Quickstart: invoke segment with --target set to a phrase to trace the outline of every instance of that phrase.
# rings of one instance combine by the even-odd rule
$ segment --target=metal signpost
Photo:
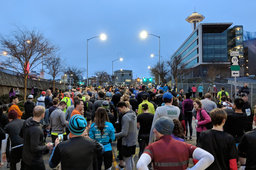
[[[231,64],[232,62],[231,69],[231,76],[234,77],[235,81],[235,85],[234,83],[235,89],[235,98],[237,93],[236,90],[237,81],[236,78],[240,76],[240,72],[239,59],[239,51],[232,51],[230,52],[231,60]]]

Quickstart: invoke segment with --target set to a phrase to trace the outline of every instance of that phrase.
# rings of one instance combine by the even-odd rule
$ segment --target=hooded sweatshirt
[[[24,122],[22,130],[20,135],[23,137],[24,141],[23,149],[22,158],[25,163],[25,164],[29,165],[43,162],[43,153],[44,153],[48,150],[43,140],[44,137],[42,127],[41,127],[39,122],[34,121],[31,116],[31,118],[29,118]]]
[[[116,133],[115,135],[117,137],[115,138],[122,137],[122,145],[127,146],[132,146],[136,145],[137,137],[137,121],[135,111],[134,113],[131,109],[130,111],[126,112],[122,118],[122,128],[120,133]]]

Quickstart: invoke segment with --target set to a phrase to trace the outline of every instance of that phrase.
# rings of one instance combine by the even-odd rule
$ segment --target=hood
[[[136,115],[135,112],[130,110],[131,111],[126,112],[125,116],[126,115],[128,117],[130,118],[128,119],[135,120],[136,119]]]
[[[33,120],[31,116],[30,118],[28,118],[25,122],[25,128],[33,126],[40,126],[40,123]]]

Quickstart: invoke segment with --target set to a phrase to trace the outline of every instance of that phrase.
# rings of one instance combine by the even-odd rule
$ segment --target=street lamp
[[[150,70],[151,68],[151,66],[146,67]]]
[[[9,55],[8,54],[8,52],[6,51],[2,51],[2,55],[5,56]]]
[[[71,77],[73,77],[73,74],[70,74],[69,77],[70,81],[69,82],[69,87],[71,91],[72,87]]]
[[[112,75],[113,77],[113,72],[114,62],[119,60],[121,63],[123,60],[123,58],[121,56],[120,58],[113,60],[112,61]]]
[[[105,41],[107,39],[107,35],[104,33],[99,34],[101,35],[94,36],[90,38],[87,39],[87,88],[89,84],[88,75],[89,71],[88,70],[89,66],[88,65],[88,45],[89,41],[93,39],[98,38],[103,41]]]
[[[151,58],[154,58],[155,56],[152,52],[150,55]]]
[[[160,55],[161,57],[160,52],[160,36],[154,34],[150,34],[145,30],[144,30],[140,32],[140,38],[142,39],[146,39],[148,36],[149,35],[153,36],[157,38],[158,38],[159,42],[159,49],[158,53],[160,54],[158,54],[159,60],[159,73],[160,73],[160,64],[161,66],[160,61]],[[159,74],[158,83],[159,85],[160,83],[160,74]],[[152,58],[155,56],[153,55],[154,56],[150,58]]]

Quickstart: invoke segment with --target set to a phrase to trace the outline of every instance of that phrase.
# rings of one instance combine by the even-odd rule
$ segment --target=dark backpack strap
[[[205,119],[202,114],[201,111],[201,109],[199,113],[200,115],[200,121],[205,120]]]

